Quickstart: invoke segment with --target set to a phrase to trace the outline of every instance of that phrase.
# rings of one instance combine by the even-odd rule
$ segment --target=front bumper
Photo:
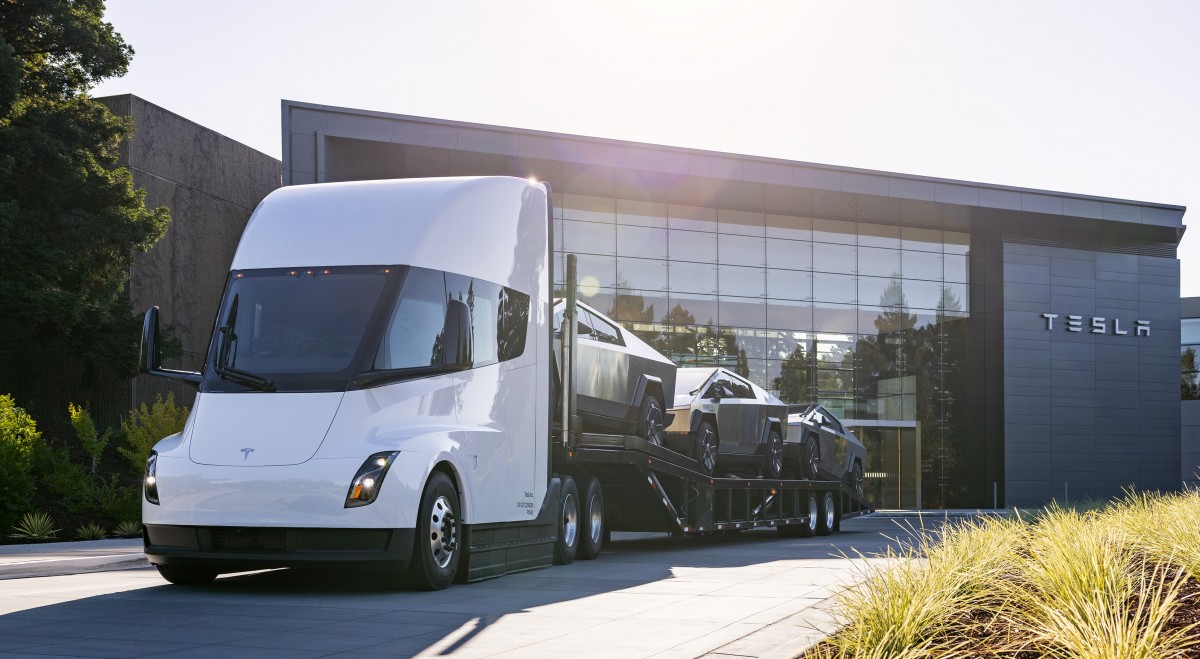
[[[191,526],[146,524],[144,535],[144,551],[150,563],[157,564],[203,567],[226,572],[278,568],[354,568],[395,571],[407,568],[414,547],[415,529],[243,527],[213,526]]]

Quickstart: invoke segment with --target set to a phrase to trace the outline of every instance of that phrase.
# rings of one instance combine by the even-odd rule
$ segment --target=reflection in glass
[[[667,262],[662,260],[625,258],[618,258],[616,262],[617,274],[617,287],[666,291],[668,278]]]
[[[721,296],[718,301],[719,311],[718,319],[721,325],[760,328],[766,328],[766,306],[761,299],[747,298],[736,298]]]
[[[853,333],[857,331],[857,314],[855,305],[834,304],[823,302],[816,302],[813,307],[813,328],[820,332],[838,332]]]
[[[813,240],[819,242],[849,244],[857,244],[857,229],[854,222],[817,218],[813,222]]]
[[[814,243],[813,250],[813,256],[814,270],[825,272],[846,274],[857,272],[857,247],[829,244]]]
[[[893,225],[885,225],[865,223],[858,223],[858,242],[859,246],[894,248],[900,247],[900,227]]]
[[[566,219],[608,223],[614,223],[616,214],[615,200],[611,198],[570,194],[562,194],[563,210],[562,216]]]
[[[798,270],[812,270],[812,243],[808,242],[768,238],[766,242],[768,266],[774,268]]]
[[[719,291],[721,295],[730,295],[746,297],[764,297],[766,292],[765,271],[762,267],[756,268],[725,265],[720,265],[718,270],[719,274]]]
[[[726,234],[719,236],[718,243],[719,262],[723,264],[758,266],[764,265],[765,259],[765,243],[763,238],[756,237]]]
[[[943,276],[943,257],[941,253],[911,251],[905,250],[902,254],[902,272],[905,279],[941,280]]]
[[[860,247],[858,253],[858,274],[865,275],[887,277],[898,276],[901,272],[900,250],[864,247]]]
[[[699,207],[675,204],[668,204],[668,228],[712,232],[717,232],[717,216],[716,209],[705,207]]]
[[[812,298],[812,273],[801,271],[767,269],[766,274],[766,293],[769,298],[778,299],[787,299],[804,300]]]
[[[777,299],[769,299],[767,306],[768,328],[784,330],[810,330],[813,326],[813,317],[812,304],[808,302],[792,301]]]
[[[683,325],[716,325],[718,317],[718,308],[716,296],[711,296],[680,294],[672,292],[669,299],[671,307],[669,312],[663,319],[664,324]]]
[[[766,333],[760,329],[738,328],[722,327],[719,332],[727,338],[727,346],[736,352],[740,359],[764,359],[766,355]]]
[[[598,287],[611,288],[616,285],[615,270],[615,258],[608,256],[599,256],[587,254],[577,254],[577,274],[578,282],[581,292],[587,289]]]
[[[881,306],[898,306],[903,304],[903,291],[901,281],[895,278],[869,277],[858,277],[858,301],[863,304],[869,304]]]
[[[616,243],[615,226],[611,224],[602,224],[590,222],[578,222],[567,220],[563,222],[563,238],[564,250],[569,253],[584,253],[610,255],[614,255]]]
[[[709,263],[697,263],[668,261],[669,281],[671,290],[677,292],[717,294],[717,266]]]
[[[764,213],[756,212],[725,209],[717,209],[718,229],[720,233],[737,234],[762,237],[764,233]]]
[[[940,282],[932,281],[904,280],[904,294],[910,308],[925,309],[936,309],[942,306],[944,285]]]
[[[852,275],[833,274],[818,272],[813,274],[813,299],[826,302],[853,303],[856,299],[856,278]]]
[[[636,226],[624,226],[618,225],[616,233],[617,254],[621,256],[665,259],[667,255],[667,232],[665,228],[655,228]]]
[[[765,214],[765,231],[768,238],[811,241],[812,237],[812,220],[806,217],[772,214]]]
[[[943,248],[942,230],[937,229],[905,226],[901,228],[902,249],[941,252]]]
[[[970,234],[965,232],[945,231],[943,248],[945,253],[950,254],[968,254],[970,245]]]
[[[946,281],[957,282],[968,282],[968,255],[964,254],[944,254],[944,277]]]
[[[616,199],[616,220],[619,225],[642,226],[663,229],[667,226],[667,207],[665,203],[620,199]]]
[[[668,230],[668,246],[670,259],[675,260],[716,263],[717,259],[717,234],[690,231]]]

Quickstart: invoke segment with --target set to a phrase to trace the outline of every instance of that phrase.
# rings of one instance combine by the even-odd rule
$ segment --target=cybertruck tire
[[[421,590],[439,590],[448,587],[454,580],[464,549],[459,547],[461,532],[458,494],[455,486],[449,475],[436,470],[430,477],[425,487],[419,510],[413,551],[408,571],[408,581],[414,587]]]
[[[156,568],[162,577],[169,582],[176,585],[206,585],[214,581],[218,573],[214,570],[199,567],[155,564]]]
[[[647,395],[643,400],[640,408],[638,420],[638,436],[644,439],[649,444],[661,446],[663,442],[663,429],[664,413],[663,403],[652,395]]]

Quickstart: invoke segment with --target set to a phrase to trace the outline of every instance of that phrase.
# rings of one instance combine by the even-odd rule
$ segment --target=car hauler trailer
[[[143,507],[145,554],[172,583],[207,583],[221,572],[283,567],[357,567],[405,572],[413,585],[429,589],[597,555],[609,530],[639,530],[690,534],[773,526],[788,534],[831,533],[842,519],[870,509],[841,482],[706,478],[694,460],[632,436],[581,433],[573,405],[574,257],[568,257],[568,298],[560,359],[554,359],[551,192],[548,185],[505,176],[322,184],[281,188],[263,200],[247,224],[233,261],[202,373],[161,368],[157,308],[148,309],[142,333],[141,370],[197,385],[199,392],[183,432],[160,440],[147,460]]]

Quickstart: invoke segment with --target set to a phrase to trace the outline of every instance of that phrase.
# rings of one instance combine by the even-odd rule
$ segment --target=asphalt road
[[[868,518],[843,522],[843,532],[826,538],[784,539],[765,529],[735,536],[673,539],[661,535],[619,534],[598,560],[536,570],[431,593],[399,589],[378,575],[283,570],[224,576],[208,587],[170,586],[151,568],[0,581],[0,657],[27,656],[318,657],[342,654],[373,655],[698,657],[710,654],[766,657],[794,655],[829,629],[829,616],[817,605],[862,571],[849,556],[879,552],[916,520]]]

